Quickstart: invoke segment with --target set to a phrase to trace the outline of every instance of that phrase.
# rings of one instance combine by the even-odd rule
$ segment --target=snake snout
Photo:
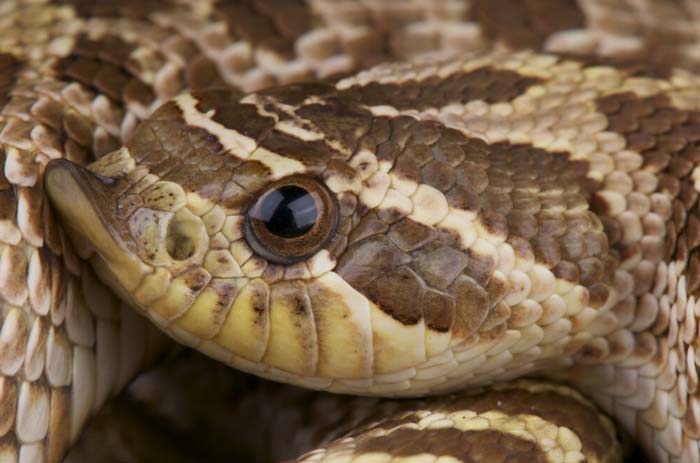
[[[47,194],[56,212],[68,228],[72,231],[71,238],[75,241],[82,239],[82,246],[77,246],[79,252],[86,253],[91,243],[103,241],[105,237],[101,233],[106,231],[107,224],[99,205],[108,202],[108,190],[113,183],[113,179],[96,175],[83,167],[65,159],[56,159],[49,162],[46,167],[44,183]]]
[[[47,164],[44,179],[45,188],[50,201],[64,227],[71,232],[69,237],[77,252],[81,257],[88,258],[106,265],[118,282],[120,289],[132,289],[147,271],[142,262],[136,258],[122,238],[120,232],[120,224],[114,220],[113,210],[116,206],[116,180],[110,177],[102,176],[72,162],[64,159],[56,159]]]

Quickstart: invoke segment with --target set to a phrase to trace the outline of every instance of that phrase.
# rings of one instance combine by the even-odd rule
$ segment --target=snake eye
[[[263,190],[246,214],[245,227],[245,238],[256,254],[272,262],[279,264],[289,264],[301,261],[313,255],[327,244],[334,234],[337,223],[337,207],[334,197],[324,184],[313,178],[302,176],[291,176],[274,183]]]

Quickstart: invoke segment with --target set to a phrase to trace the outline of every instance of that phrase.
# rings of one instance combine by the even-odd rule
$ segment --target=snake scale
[[[700,6],[692,0],[497,0],[245,0],[165,1],[4,0],[0,2],[0,440],[0,461],[60,462],[71,448],[90,462],[106,458],[78,440],[92,416],[173,346],[161,332],[235,369],[304,388],[386,399],[327,395],[262,382],[247,391],[260,399],[235,428],[210,437],[211,450],[246,435],[257,450],[243,461],[355,462],[617,462],[628,450],[619,437],[629,436],[652,462],[700,462],[700,394],[698,390],[700,291],[700,76]],[[200,429],[238,399],[219,393],[224,402],[208,410],[204,403],[217,397],[215,378],[223,367],[199,364],[179,383],[165,370],[146,390],[153,403],[189,386],[198,393],[169,401],[174,414],[201,406]],[[271,441],[245,433],[267,419],[280,435]],[[177,454],[172,449],[151,453],[151,460]],[[279,400],[288,394],[299,398],[296,408]],[[202,447],[189,457],[208,459]]]

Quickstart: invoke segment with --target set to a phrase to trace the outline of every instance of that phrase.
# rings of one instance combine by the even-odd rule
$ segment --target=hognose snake
[[[456,1],[140,1],[108,2],[9,0],[0,3],[0,285],[0,461],[58,461],[75,442],[88,419],[169,345],[154,327],[224,363],[275,380],[328,391],[394,397],[441,396],[420,401],[370,402],[338,431],[312,443],[321,447],[299,458],[299,462],[621,461],[612,419],[655,461],[700,462],[700,411],[697,370],[700,269],[699,161],[700,103],[698,6],[693,1],[597,0],[576,2]],[[535,372],[547,381],[512,381]],[[353,399],[334,396],[330,406]]]

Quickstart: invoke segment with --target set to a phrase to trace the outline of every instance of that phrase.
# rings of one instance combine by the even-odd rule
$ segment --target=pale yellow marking
[[[370,208],[375,208],[381,203],[385,196],[391,183],[390,178],[388,175],[382,172],[375,172],[370,178],[364,181],[364,188],[360,191],[359,200]]]
[[[168,225],[173,214],[169,212],[163,212],[145,208],[139,208],[130,216],[127,225],[130,233],[134,239],[137,248],[137,252],[142,261],[154,266],[165,266],[172,263],[172,259],[167,252],[165,244]]]
[[[477,234],[474,223],[475,221],[475,214],[459,209],[450,208],[449,213],[435,226],[441,229],[447,230],[459,237],[462,249],[468,249],[473,245],[477,238]]]
[[[296,111],[298,107],[282,103],[273,97],[256,94],[250,94],[241,99],[241,103],[251,104],[255,105],[259,114],[269,117],[275,120],[275,129],[281,132],[303,141],[317,141],[322,140],[333,149],[341,153],[345,156],[349,156],[353,153],[338,140],[329,139],[324,131],[318,128],[315,123],[298,115]],[[325,101],[317,96],[308,97],[301,103],[302,105],[323,104]],[[274,106],[279,112],[284,114],[286,117],[280,120],[279,114],[267,110],[267,106]],[[357,137],[362,136],[361,128],[355,128]]]
[[[428,225],[434,225],[442,220],[447,216],[449,209],[445,196],[438,190],[426,184],[420,184],[417,190],[412,197],[413,205],[413,210],[410,217],[419,222]]]
[[[195,299],[189,287],[183,278],[174,278],[170,286],[163,296],[146,308],[150,312],[155,312],[159,315],[167,320],[173,320],[181,316],[191,305]]]
[[[210,339],[218,333],[225,320],[225,318],[232,305],[233,301],[226,307],[220,307],[218,303],[221,295],[209,285],[197,297],[189,308],[176,322],[178,326],[201,339]],[[239,278],[235,280],[228,280],[240,286],[244,284]]]
[[[202,216],[204,215],[214,208],[215,204],[212,200],[205,198],[201,196],[196,192],[189,192],[185,194],[186,202],[186,207],[194,214],[198,216]]]
[[[402,218],[411,213],[413,205],[410,199],[393,189],[389,189],[381,203],[378,207],[384,210],[393,210]]]
[[[165,268],[159,267],[152,273],[144,277],[139,287],[135,290],[133,294],[136,301],[143,306],[147,306],[159,298],[162,297],[169,287],[171,282],[171,273]]]
[[[391,373],[409,368],[426,361],[425,330],[425,324],[423,319],[413,325],[405,325],[393,318],[370,301],[369,305],[371,321],[374,356],[374,372],[380,374]]]
[[[322,249],[309,259],[306,264],[309,272],[312,277],[318,277],[327,272],[332,271],[337,262],[328,250]]]
[[[426,327],[425,332],[425,348],[427,359],[429,359],[444,352],[448,349],[451,337],[451,330],[444,332],[436,331]]]
[[[308,288],[316,323],[319,349],[318,375],[335,378],[369,378],[373,371],[372,328],[371,324],[369,302],[366,297],[350,286],[347,282],[334,272],[328,272],[309,283]]]
[[[304,173],[306,169],[305,165],[299,161],[275,153],[261,147],[259,147],[251,153],[250,160],[257,161],[264,165],[271,171],[273,179],[276,180],[294,174]]]
[[[210,115],[200,112],[196,107],[198,101],[190,94],[186,93],[178,96],[174,99],[178,106],[181,110],[185,121],[188,125],[205,129],[217,137],[219,141],[231,154],[240,159],[247,159],[255,149],[257,145],[255,140],[240,133],[233,129],[225,127],[215,121]]]
[[[210,249],[207,253],[204,259],[204,268],[211,273],[214,277],[223,278],[241,277],[245,275],[238,264],[233,257],[228,249]]]
[[[141,193],[144,202],[144,206],[150,208],[157,210],[174,212],[182,208],[186,203],[186,196],[182,187],[176,183],[168,181],[159,181]]]
[[[253,251],[248,245],[245,239],[241,239],[232,242],[229,248],[231,254],[238,264],[242,267],[253,255]]]
[[[239,239],[243,238],[244,234],[243,229],[243,225],[245,221],[245,217],[241,215],[229,215],[225,220],[222,230],[223,234],[229,242],[233,242]]]
[[[297,281],[275,283],[271,288],[270,301],[270,331],[267,349],[262,359],[264,364],[286,371],[303,376],[313,376],[316,372],[318,357],[318,345],[316,328],[310,300],[307,292],[305,283]]]
[[[252,280],[241,289],[233,303],[219,332],[214,340],[217,344],[227,349],[236,355],[253,362],[260,362],[267,347],[270,331],[270,316],[268,302],[269,297],[267,284],[261,280]]]

